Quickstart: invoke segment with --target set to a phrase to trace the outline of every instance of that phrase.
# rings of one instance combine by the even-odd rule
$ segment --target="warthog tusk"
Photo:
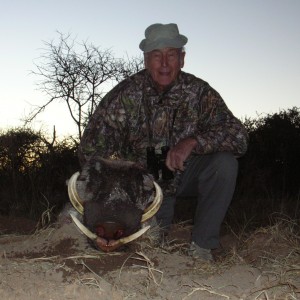
[[[126,244],[138,238],[144,234],[148,229],[150,229],[151,226],[146,226],[135,233],[129,236],[122,238],[118,240],[121,244]]]
[[[83,214],[84,210],[83,206],[83,202],[81,198],[79,196],[76,187],[76,182],[78,177],[80,173],[78,172],[77,172],[73,174],[68,183],[68,194],[71,202],[74,208],[81,214]]]
[[[146,221],[155,215],[159,209],[162,203],[163,198],[163,194],[161,189],[159,185],[154,181],[153,182],[156,192],[155,198],[152,203],[148,208],[146,208],[144,213],[142,216],[141,221],[142,223]]]
[[[150,227],[151,226],[146,226],[135,233],[129,236],[113,241],[113,243],[105,246],[102,246],[101,249],[108,252],[113,250],[138,238],[144,234]],[[100,240],[101,238],[97,236],[97,235],[93,233],[77,219],[74,215],[70,214],[71,217],[74,222],[81,232],[89,238],[97,243],[98,239]],[[99,244],[101,244],[100,241]]]
[[[83,201],[79,196],[76,187],[76,182],[79,175],[79,172],[77,172],[73,174],[68,183],[68,194],[71,202],[73,206],[80,214],[84,213]],[[156,214],[160,207],[162,203],[163,197],[162,191],[159,185],[154,181],[153,183],[155,188],[156,192],[155,198],[150,206],[146,208],[143,215],[142,216],[141,221],[142,223],[148,220]]]
[[[96,240],[97,239],[97,235],[93,233],[86,227],[72,214],[70,214],[70,215],[72,219],[76,225],[84,235],[85,235],[92,240]]]

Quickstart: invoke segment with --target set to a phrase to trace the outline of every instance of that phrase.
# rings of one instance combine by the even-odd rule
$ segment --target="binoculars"
[[[172,171],[168,169],[165,163],[168,151],[169,151],[169,147],[168,146],[165,146],[161,147],[161,154],[159,154],[155,153],[155,148],[153,147],[148,147],[146,148],[147,154],[147,168],[150,173],[154,176],[155,180],[161,179],[166,180],[174,179],[173,178],[174,176]]]

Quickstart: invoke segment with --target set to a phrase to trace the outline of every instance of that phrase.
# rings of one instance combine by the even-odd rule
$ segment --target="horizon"
[[[2,69],[0,77],[2,106],[0,120],[2,129],[22,126],[21,118],[29,112],[33,105],[43,105],[48,100],[37,89],[36,83],[40,79],[29,74],[34,68],[34,62],[41,55],[44,41],[57,40],[57,31],[74,36],[77,41],[87,41],[103,49],[111,49],[116,57],[133,57],[141,55],[138,45],[144,37],[144,31],[151,23],[177,23],[181,34],[185,35],[189,38],[186,48],[187,54],[183,71],[193,74],[206,81],[220,93],[230,110],[239,118],[253,118],[300,106],[300,18],[300,1],[294,0],[283,1],[275,0],[241,2],[237,0],[221,1],[201,1],[191,0],[184,3],[169,0],[148,2],[133,0],[128,3],[117,1],[113,3],[89,0],[84,2],[67,0],[63,1],[56,0],[42,3],[36,0],[18,1],[3,3],[0,20],[3,45],[0,50],[0,57]],[[48,107],[32,124],[31,128],[43,128],[51,132],[54,125],[59,136],[76,133],[76,128],[63,102]],[[100,11],[105,6],[105,12]]]

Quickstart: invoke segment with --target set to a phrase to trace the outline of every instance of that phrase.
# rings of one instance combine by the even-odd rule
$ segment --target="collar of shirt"
[[[158,91],[154,82],[151,76],[147,71],[147,69],[145,73],[144,90],[146,99],[148,104],[153,105],[176,107],[179,105],[180,101],[184,100],[183,99],[183,93],[182,84],[183,82],[182,77],[182,73],[181,71],[176,81],[166,90],[162,92]]]

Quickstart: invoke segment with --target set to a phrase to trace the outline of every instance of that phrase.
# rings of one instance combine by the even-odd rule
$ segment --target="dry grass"
[[[300,299],[300,228],[298,220],[292,220],[281,216],[272,226],[259,228],[252,232],[248,233],[243,228],[240,233],[231,234],[238,242],[227,247],[221,257],[214,264],[199,262],[190,258],[186,260],[186,250],[189,244],[188,240],[171,236],[158,246],[156,240],[149,237],[137,240],[134,251],[106,253],[88,249],[83,253],[77,252],[70,255],[45,255],[33,258],[9,258],[11,265],[18,266],[24,264],[35,265],[38,271],[43,263],[49,269],[63,272],[70,279],[82,285],[102,291],[106,290],[105,282],[117,290],[125,293],[129,299],[142,297],[143,290],[151,298],[151,292],[163,293],[169,282],[179,281],[175,291],[184,293],[183,299],[205,299],[210,297],[214,299],[256,299],[260,300],[277,299]],[[237,266],[243,268],[248,266],[260,272],[253,273],[254,283],[241,292],[232,293],[232,290],[239,288],[239,283],[231,286],[225,285],[219,286],[214,283],[206,283],[207,278],[213,278],[231,271]],[[117,259],[116,269],[104,273],[99,271],[99,265],[108,261],[113,262]],[[34,237],[46,238],[52,234],[55,228],[47,227],[34,232]],[[167,257],[171,261],[181,258],[186,265],[179,270],[175,262],[170,266],[163,259]],[[191,228],[187,223],[181,223],[174,229],[178,231],[189,232]],[[135,285],[129,288],[126,284],[132,280],[136,280]],[[2,253],[2,258],[6,260],[5,253]],[[181,278],[188,280],[183,282]]]
[[[200,286],[196,287],[191,287],[192,291],[188,293],[189,294],[182,299],[183,300],[185,300],[190,298],[191,296],[200,291],[201,292],[205,292],[216,297],[217,296],[227,299],[230,299],[230,296],[226,295],[215,290],[214,290],[212,286],[202,285],[204,284],[197,284]]]
[[[159,270],[154,267],[155,266],[153,262],[147,256],[147,255],[141,252],[136,252],[136,255],[138,256],[132,257],[131,258],[131,259],[143,262],[143,263],[147,263],[145,267],[144,264],[140,265],[133,265],[132,268],[138,268],[145,269],[147,270],[148,278],[151,282],[151,279],[155,284],[159,286],[161,283],[163,279],[163,272]]]

